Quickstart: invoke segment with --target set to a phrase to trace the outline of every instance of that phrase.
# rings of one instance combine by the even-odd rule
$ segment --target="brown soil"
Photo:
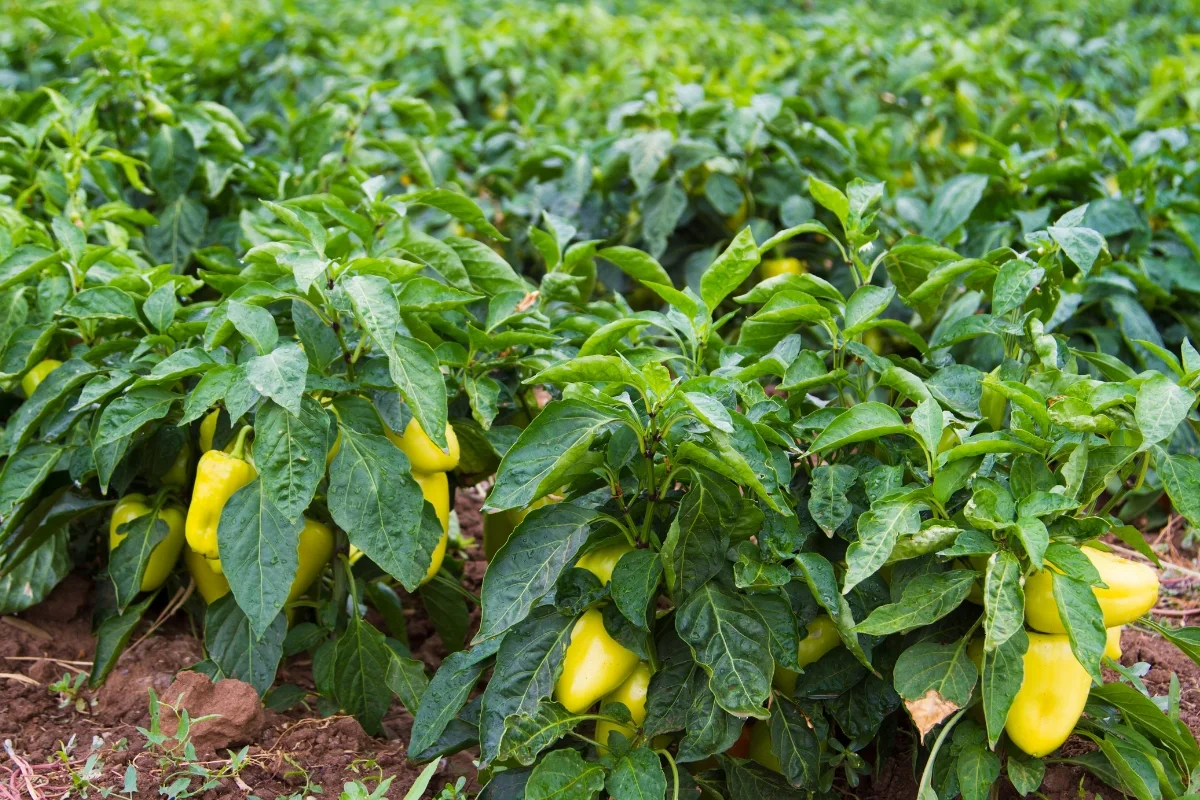
[[[206,800],[230,800],[252,794],[266,798],[312,792],[315,785],[334,798],[348,780],[394,777],[387,797],[401,798],[421,769],[405,760],[405,746],[413,720],[397,702],[384,720],[384,737],[369,737],[352,717],[322,717],[304,703],[284,714],[259,708],[249,687],[232,680],[213,684],[194,673],[176,674],[203,658],[200,644],[183,614],[125,653],[104,687],[94,693],[84,688],[74,702],[47,690],[51,683],[89,668],[94,641],[90,633],[91,583],[85,576],[71,575],[42,604],[17,618],[0,618],[0,741],[11,740],[13,757],[0,756],[0,800],[28,797],[26,777],[41,796],[64,796],[94,748],[101,760],[90,780],[96,786],[122,787],[127,766],[133,762],[139,773],[137,800],[158,800],[158,787],[178,775],[151,750],[137,727],[149,728],[148,689],[168,701],[182,695],[191,716],[219,712],[224,719],[204,724],[192,731],[197,755],[210,770],[229,769],[226,748],[249,744],[244,768],[201,796]],[[1180,677],[1182,715],[1193,732],[1200,735],[1200,668],[1163,640],[1128,628],[1123,637],[1123,664],[1146,662],[1152,666],[1143,679],[1154,694],[1166,694],[1172,671]],[[462,583],[478,595],[486,565],[482,554],[481,493],[470,489],[458,492],[456,507],[463,533],[477,542],[466,554]],[[917,795],[911,753],[900,752],[885,762],[875,780],[855,793],[870,800],[906,800]],[[1076,767],[1049,764],[1042,791],[1053,800],[1082,797],[1120,797]],[[433,671],[447,652],[419,601],[406,604],[411,651]],[[469,751],[445,761],[427,792],[428,797],[462,774],[476,791]],[[310,660],[302,654],[280,665],[279,681],[313,690]],[[1073,738],[1064,749],[1068,753],[1084,752],[1090,745]],[[173,713],[164,707],[163,729],[174,730]],[[471,616],[468,637],[478,628],[478,609]],[[1001,797],[1016,798],[1010,786],[1004,785]]]
[[[41,604],[16,618],[0,619],[0,741],[11,740],[13,757],[0,754],[0,800],[30,797],[26,776],[40,797],[65,796],[72,785],[72,772],[82,776],[88,755],[99,754],[100,760],[89,779],[95,787],[122,787],[127,766],[133,762],[139,774],[137,800],[159,800],[159,787],[179,776],[150,749],[137,727],[149,729],[149,688],[165,701],[178,701],[180,693],[191,717],[218,712],[223,718],[194,726],[191,739],[200,760],[212,772],[228,768],[228,748],[249,744],[244,768],[201,796],[207,800],[230,800],[252,794],[265,799],[323,788],[323,795],[336,797],[347,781],[394,778],[386,797],[402,798],[424,766],[407,763],[404,749],[413,720],[397,701],[384,719],[385,737],[369,737],[352,717],[322,717],[304,703],[284,713],[262,709],[250,687],[237,681],[210,682],[199,674],[182,672],[203,657],[201,645],[183,614],[125,652],[103,687],[94,692],[83,688],[74,702],[47,689],[66,674],[87,673],[95,643],[90,631],[91,581],[83,575],[71,575]],[[477,595],[485,568],[482,551],[481,493],[465,489],[457,494],[456,508],[463,534],[478,542],[466,554],[463,583]],[[419,602],[405,603],[412,654],[434,670],[447,652]],[[429,797],[461,775],[472,777],[471,755],[463,753],[445,761],[427,791]],[[277,681],[313,690],[310,659],[302,654],[281,664]],[[175,731],[175,714],[164,705],[161,722],[164,731]],[[478,610],[474,610],[468,635],[478,628]]]

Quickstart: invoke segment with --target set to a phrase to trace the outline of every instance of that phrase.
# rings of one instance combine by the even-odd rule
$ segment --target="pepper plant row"
[[[378,52],[350,12],[340,66],[258,87],[245,76],[283,74],[275,59],[313,66],[311,54],[257,41],[271,17],[150,43],[136,19],[49,5],[18,21],[3,52],[25,85],[0,97],[8,118],[0,138],[0,369],[5,417],[0,474],[0,613],[37,604],[75,565],[98,564],[93,685],[102,683],[143,618],[182,605],[203,624],[206,674],[245,679],[278,708],[300,700],[295,687],[272,687],[283,657],[310,653],[321,713],[348,712],[374,734],[396,696],[415,718],[408,754],[419,761],[477,746],[487,797],[809,796],[856,786],[892,753],[915,752],[922,796],[981,798],[1001,779],[1027,794],[1040,785],[1046,757],[1074,731],[1097,746],[1076,762],[1135,797],[1180,797],[1192,787],[1200,750],[1179,717],[1178,697],[1154,698],[1118,658],[1121,625],[1146,624],[1197,657],[1197,631],[1165,629],[1143,616],[1158,600],[1155,571],[1105,552],[1114,540],[1157,563],[1134,522],[1162,520],[1165,506],[1200,525],[1194,326],[1195,216],[1187,99],[1173,94],[1190,61],[1161,51],[1159,18],[1139,17],[1096,47],[1120,47],[1125,72],[1080,78],[1084,99],[1066,102],[1025,75],[1024,47],[1008,17],[972,33],[969,58],[939,73],[927,48],[897,35],[881,50],[839,52],[891,99],[865,101],[833,72],[783,47],[742,98],[726,82],[692,83],[686,49],[676,70],[608,90],[586,137],[569,123],[586,90],[547,90],[563,107],[546,109],[515,72],[521,53],[489,25],[465,43],[413,12],[407,48]],[[462,583],[463,542],[449,498],[495,474],[484,516],[489,567],[478,599]],[[405,605],[422,603],[451,654],[431,677],[408,650]],[[736,72],[736,43],[773,41],[767,27],[746,24],[712,57]],[[623,24],[594,10],[547,17],[568,26]],[[978,85],[999,75],[1020,101],[978,95]],[[501,74],[468,70],[461,49],[495,59]],[[826,88],[807,98],[786,77],[797,69]],[[1042,40],[1042,57],[1068,64],[1076,49]],[[658,16],[663,42],[695,34]],[[550,50],[565,77],[590,67]],[[304,14],[285,21],[298,34],[322,29]],[[952,53],[955,29],[940,29],[935,46]],[[469,604],[483,608],[467,648]]]

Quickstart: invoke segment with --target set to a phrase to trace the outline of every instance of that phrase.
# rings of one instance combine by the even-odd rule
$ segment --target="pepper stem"
[[[235,443],[229,454],[235,458],[245,460],[245,447],[247,434],[253,429],[250,425],[244,425],[237,435]]]

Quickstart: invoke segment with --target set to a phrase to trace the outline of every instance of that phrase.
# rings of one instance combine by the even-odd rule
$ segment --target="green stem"
[[[230,453],[232,457],[245,460],[246,437],[253,428],[249,425],[244,425],[238,433],[234,446]]]
[[[664,749],[658,749],[654,751],[667,759],[672,771],[674,788],[673,793],[673,800],[679,800],[679,789],[680,785],[678,769],[675,760],[668,750]]]

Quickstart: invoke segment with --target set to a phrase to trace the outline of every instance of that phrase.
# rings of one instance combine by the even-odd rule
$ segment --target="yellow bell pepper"
[[[411,474],[420,487],[425,500],[432,504],[443,528],[443,534],[432,555],[430,566],[425,577],[420,583],[424,584],[431,580],[441,568],[448,545],[449,511],[450,510],[448,480],[444,472],[424,473],[415,471]]]
[[[821,615],[808,624],[806,637],[799,641],[798,654],[799,666],[804,667],[815,662],[842,643],[835,624],[828,615]],[[790,698],[794,694],[798,673],[784,667],[776,665],[773,682],[776,688]]]
[[[158,588],[164,583],[174,567],[184,543],[184,511],[180,506],[172,505],[161,509],[157,516],[168,525],[168,534],[152,551],[145,569],[140,587],[140,591],[150,591]],[[135,493],[122,497],[114,507],[110,522],[109,535],[110,551],[115,549],[129,535],[118,531],[119,527],[152,511],[145,495]]]
[[[211,604],[230,591],[230,587],[226,578],[212,568],[210,559],[186,546],[184,554],[185,563],[196,585],[198,591],[206,603]]]
[[[633,549],[627,542],[621,541],[591,551],[580,558],[575,564],[576,568],[584,569],[593,573],[600,581],[602,585],[610,582],[613,570],[622,556]]]
[[[397,434],[385,426],[385,435],[408,456],[413,472],[435,473],[449,471],[457,467],[460,456],[459,444],[452,427],[448,423],[445,430],[448,444],[448,451],[444,452],[431,440],[414,417],[410,420],[402,434]]]
[[[290,588],[287,601],[291,602],[303,595],[319,576],[333,554],[334,546],[334,534],[328,526],[305,516],[303,527],[298,537],[298,569]],[[220,559],[207,558],[188,547],[184,559],[201,595],[208,604],[229,592],[229,585],[220,567]]]
[[[796,258],[765,259],[760,266],[760,279],[764,281],[776,276],[790,274],[799,275],[807,272],[807,267],[804,261]]]
[[[1157,574],[1148,566],[1085,545],[1081,550],[1095,566],[1107,588],[1093,588],[1104,615],[1105,628],[1117,627],[1137,620],[1157,603],[1159,586]],[[1047,633],[1065,633],[1065,628],[1059,616],[1052,589],[1052,575],[1048,569],[1035,573],[1025,580],[1026,620],[1030,628]]]
[[[570,713],[582,713],[603,697],[621,686],[639,664],[638,656],[613,639],[605,630],[601,613],[596,607],[586,611],[575,623],[565,655],[562,672],[554,687],[554,696]]]
[[[1091,677],[1073,655],[1068,637],[1064,634],[1048,634],[1029,632],[1029,648],[1024,657],[1024,679],[1008,713],[1005,729],[1013,743],[1023,751],[1034,757],[1042,757],[1054,751],[1069,737],[1083,711],[1091,686]],[[982,651],[982,641],[978,640],[978,649]]]
[[[938,443],[937,456],[952,449],[960,443],[959,433],[952,428],[945,427]]]
[[[982,417],[994,431],[1000,431],[1003,426],[1003,419],[1007,402],[1007,397],[984,382],[982,386],[982,393],[980,401],[980,409]],[[999,377],[1000,366],[991,371],[990,376]]]
[[[771,771],[781,774],[781,765],[779,760],[772,750],[769,724],[761,721],[756,721],[751,724],[749,747],[749,758]]]
[[[221,410],[217,409],[212,411],[203,418],[199,427],[199,442],[200,452],[203,454],[213,449],[213,442]]]
[[[168,486],[184,486],[187,482],[190,465],[191,451],[190,443],[186,439],[178,452],[170,467],[161,478],[161,484]]]
[[[53,359],[45,359],[36,365],[22,378],[21,385],[23,391],[26,397],[31,396],[36,389],[48,375],[60,366],[63,362]]]
[[[235,492],[253,481],[258,476],[255,468],[242,458],[245,437],[250,429],[247,425],[239,434],[232,452],[209,450],[202,455],[197,466],[192,498],[186,521],[186,539],[191,548],[210,560],[219,558],[217,531],[223,506]]]
[[[646,699],[651,673],[647,663],[641,662],[623,683],[610,693],[602,698],[600,704],[601,710],[606,703],[623,703],[631,713],[632,726],[618,724],[603,720],[597,720],[595,730],[595,741],[607,746],[611,732],[619,732],[628,739],[633,738],[646,716]]]
[[[562,496],[548,495],[534,501],[525,509],[512,509],[483,515],[483,542],[486,559],[490,561],[507,541],[513,531],[533,509],[562,501]]]

